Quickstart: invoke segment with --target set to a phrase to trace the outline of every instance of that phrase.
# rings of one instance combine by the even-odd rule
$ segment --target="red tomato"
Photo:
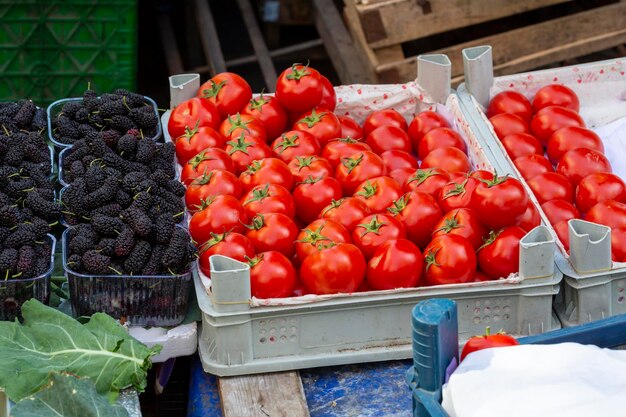
[[[522,228],[527,232],[529,232],[533,229],[541,224],[541,217],[539,212],[532,201],[529,198],[527,206],[527,209],[522,216],[517,222],[516,225]]]
[[[415,116],[409,125],[408,132],[412,145],[413,152],[417,154],[418,152],[419,144],[423,136],[431,130],[440,127],[450,127],[450,125],[444,117],[433,111],[423,111]]]
[[[586,176],[581,180],[576,188],[575,197],[576,205],[581,212],[585,213],[596,204],[602,201],[609,200],[614,200],[622,203],[626,203],[626,185],[619,176],[610,173],[596,173]]]
[[[293,130],[282,134],[280,138],[275,139],[271,145],[274,154],[286,163],[288,163],[297,156],[303,156],[320,155],[321,149],[319,142],[314,136],[307,132],[301,131]]]
[[[476,272],[477,262],[476,255],[472,246],[467,239],[458,235],[448,234],[433,239],[424,250],[425,272],[425,280],[428,285],[437,285],[470,282],[474,277]]]
[[[423,264],[423,259],[422,254],[416,245],[410,241],[405,239],[394,239],[386,242],[375,251],[368,263],[366,279],[372,290],[389,290],[397,288],[405,288],[418,286],[422,274]]]
[[[243,192],[241,184],[236,176],[229,171],[221,170],[211,170],[194,179],[190,183],[187,187],[185,195],[185,202],[188,209],[193,210],[202,205],[202,201],[216,195],[230,195],[238,200]]]
[[[396,200],[402,196],[403,192],[402,186],[390,177],[386,176],[381,176],[366,180],[357,187],[354,194],[354,197],[361,199],[370,209],[372,213],[385,213],[388,207]]]
[[[322,98],[319,104],[319,106],[327,109],[334,112],[336,105],[336,93],[334,88],[332,84],[325,76],[321,75],[320,78],[322,82],[323,93],[322,94]]]
[[[367,135],[366,142],[371,148],[373,152],[380,154],[389,150],[396,149],[408,152],[411,151],[411,146],[409,138],[405,130],[392,125],[384,125],[386,126],[381,126],[373,130]]]
[[[494,172],[489,171],[485,170],[475,170],[469,174],[469,177],[472,178],[480,180],[490,180],[494,177]]]
[[[345,195],[353,195],[355,191],[365,180],[385,175],[385,168],[383,160],[373,152],[364,151],[355,153],[348,158],[342,158],[341,164],[336,167],[335,177],[341,184]]]
[[[291,172],[288,166],[282,160],[275,158],[263,158],[265,159],[255,160],[251,162],[246,171],[242,172],[239,177],[241,183],[243,188],[243,192],[247,192],[255,186],[267,184],[275,184],[280,185],[290,191],[293,185],[293,180]]]
[[[506,278],[511,274],[519,271],[519,242],[526,234],[525,230],[517,226],[509,226],[497,232],[491,231],[488,238],[480,248],[477,253],[478,264],[482,271],[493,279]]]
[[[622,229],[612,229],[611,234],[611,244],[612,260],[615,262],[622,262],[626,261],[626,229],[620,228]]]
[[[439,148],[452,147],[457,148],[466,153],[467,149],[465,142],[462,136],[452,129],[444,127],[432,129],[424,135],[419,144],[418,151],[418,156],[421,160],[425,159],[428,154],[435,149]]]
[[[185,133],[176,139],[175,144],[176,155],[179,164],[183,164],[203,150],[209,148],[223,148],[226,140],[214,129],[204,126],[206,127],[194,127],[193,129],[185,128]]]
[[[198,246],[211,239],[213,233],[223,233],[232,231],[239,233],[244,233],[248,217],[240,202],[232,196],[224,195],[219,195],[208,199],[203,202],[201,209],[192,216],[189,223],[189,229],[191,236]]]
[[[296,215],[303,222],[308,224],[317,219],[322,210],[333,201],[342,198],[342,189],[340,184],[335,178],[329,177],[322,177],[314,178],[310,176],[305,180],[297,185],[293,192],[293,195],[296,207]]]
[[[257,98],[251,99],[244,109],[240,112],[243,114],[248,115],[261,122],[265,129],[267,138],[269,139],[278,137],[287,128],[287,112],[277,98],[272,96],[266,96],[261,93]]]
[[[454,147],[446,147],[444,148],[437,148],[432,151],[422,160],[421,167],[422,169],[429,168],[441,168],[449,173],[462,172],[470,172],[471,166],[468,157],[464,152]]]
[[[584,121],[582,119],[575,111],[559,106],[549,106],[543,108],[536,113],[530,123],[530,128],[532,133],[542,144],[547,145],[550,136],[559,129],[569,126],[574,126],[585,127]]]
[[[484,349],[519,345],[516,339],[511,336],[502,333],[492,334],[489,333],[489,327],[487,327],[486,334],[483,336],[475,336],[469,339],[463,348],[460,359],[461,361],[469,354],[475,351]]]
[[[323,85],[320,73],[316,70],[307,66],[297,64],[293,64],[291,68],[284,70],[277,79],[276,90],[276,96],[284,106],[288,110],[293,113],[303,112],[311,109],[319,104],[323,96]]]
[[[487,118],[490,118],[498,114],[505,113],[513,114],[518,116],[528,123],[530,121],[533,114],[533,109],[529,100],[521,93],[514,91],[503,91],[494,96],[491,100],[486,111]]]
[[[187,161],[182,168],[180,180],[186,185],[189,185],[194,179],[203,175],[213,170],[225,170],[234,173],[235,171],[235,167],[234,163],[228,154],[223,150],[215,148],[210,148],[201,151],[194,157]]]
[[[573,203],[574,201],[574,188],[566,177],[558,173],[551,172],[547,172],[535,176],[526,182],[533,192],[539,203],[542,204],[547,201],[554,200],[564,200]]]
[[[543,156],[543,148],[540,142],[532,135],[525,133],[515,133],[506,136],[500,140],[510,158],[513,160],[519,157],[532,154],[537,154]]]
[[[476,274],[473,280],[469,281],[472,282],[480,282],[491,281],[492,279],[486,274],[479,269],[476,272]]]
[[[294,243],[298,236],[299,230],[293,220],[284,214],[278,213],[267,213],[265,214],[258,214],[251,218],[251,223],[247,227],[246,237],[248,238],[257,253],[272,250],[277,251],[290,258],[295,254],[295,248]]]
[[[569,229],[568,220],[564,220],[560,222],[552,225],[556,233],[559,240],[563,246],[565,250],[569,253]]]
[[[472,177],[466,177],[451,182],[447,184],[441,189],[437,200],[443,211],[445,213],[458,208],[466,208],[471,206],[471,201],[473,192],[480,180]],[[493,178],[493,173],[489,175]]]
[[[276,184],[267,184],[254,187],[243,196],[240,201],[248,216],[251,218],[257,214],[276,213],[281,213],[293,219],[295,215],[295,204],[292,196],[288,190],[281,186]]]
[[[186,128],[191,128],[196,126],[201,127],[210,127],[214,129],[218,129],[220,124],[220,116],[217,107],[209,101],[196,98],[192,98],[181,103],[172,110],[168,124],[168,132],[172,138],[177,138],[185,134]]]
[[[250,163],[255,160],[272,157],[272,153],[265,141],[258,138],[242,134],[240,137],[226,143],[225,150],[232,159],[235,165],[236,171],[238,175],[245,171]]]
[[[320,212],[320,218],[323,219],[331,220],[342,225],[351,233],[362,219],[371,214],[370,210],[364,202],[357,198],[353,197],[345,197],[338,200],[334,200]]]
[[[248,261],[250,268],[250,273],[251,295],[260,299],[289,297],[293,294],[297,281],[296,272],[290,260],[281,253],[276,251],[268,251],[259,254]]]
[[[520,117],[514,114],[505,113],[501,113],[489,118],[489,119],[497,136],[500,140],[508,135],[518,133],[529,133],[529,127],[527,122]]]
[[[585,220],[591,222],[607,226],[613,228],[626,228],[626,204],[618,202],[614,200],[606,200],[596,204],[586,213]]]
[[[594,173],[611,173],[612,169],[609,160],[602,153],[586,148],[578,148],[568,151],[563,155],[556,168],[556,172],[564,175],[575,187],[585,177]]]
[[[554,170],[548,159],[541,155],[535,154],[531,154],[529,155],[523,156],[516,158],[513,162],[523,178],[527,180],[537,175],[548,172],[554,172]]]
[[[349,293],[356,291],[364,280],[366,271],[366,263],[362,253],[355,245],[345,243],[322,245],[304,260],[300,268],[300,278],[310,292],[316,294]]]
[[[314,178],[332,176],[334,170],[330,163],[324,158],[316,156],[311,156],[303,157],[297,156],[289,162],[288,166],[293,176],[294,183],[298,183],[303,181],[310,176]]]
[[[199,259],[198,261],[200,269],[206,276],[210,277],[211,270],[209,261],[211,256],[216,255],[223,255],[241,262],[245,261],[246,257],[250,258],[255,256],[255,251],[253,246],[249,239],[240,233],[226,232],[221,234],[213,233],[210,239],[199,247]]]
[[[389,168],[386,164],[387,173],[388,171],[390,177],[400,184],[402,184],[404,190],[404,186],[415,173],[416,169],[414,168],[403,168],[395,169],[389,172]]]
[[[311,254],[317,251],[317,249],[321,244],[338,243],[353,243],[349,231],[342,225],[331,220],[319,219],[312,222],[301,231],[297,237],[295,246],[297,257],[301,262]]]
[[[485,225],[493,229],[497,230],[507,226],[515,224],[522,216],[527,209],[528,197],[522,185],[519,180],[507,176],[503,177],[496,177],[495,174],[491,180],[483,180],[477,184],[472,197],[471,206]]]
[[[438,168],[429,168],[427,169],[419,169],[403,184],[404,190],[408,192],[413,190],[425,192],[438,199],[440,189],[448,183],[450,179],[448,172]]]
[[[483,239],[488,235],[489,231],[485,225],[479,220],[479,216],[472,209],[466,208],[461,208],[450,211],[438,220],[433,229],[432,234],[432,238],[449,234],[458,235],[466,238],[476,251],[483,243]]]
[[[417,190],[406,194],[395,201],[388,209],[389,213],[397,220],[401,222],[405,229],[409,240],[416,244],[421,249],[425,247],[431,240],[431,234],[442,215],[441,209],[434,198],[428,194]]]
[[[341,164],[341,159],[344,158],[349,157],[357,152],[364,151],[372,151],[371,147],[366,143],[348,137],[344,138],[339,138],[330,142],[323,148],[321,156],[327,159],[334,168]]]
[[[604,146],[599,136],[594,132],[585,128],[577,126],[567,126],[556,131],[549,137],[547,148],[547,154],[552,163],[558,163],[564,154],[569,151],[578,148],[586,148],[595,150],[600,153],[604,153]]]
[[[341,124],[335,115],[329,110],[319,107],[317,107],[302,115],[300,119],[293,125],[293,129],[307,132],[314,136],[318,140],[321,147],[323,147],[332,140],[341,137]]]
[[[354,243],[363,253],[367,259],[371,258],[377,248],[385,242],[389,240],[401,238],[406,238],[406,232],[402,223],[392,216],[385,214],[373,214],[362,219],[360,224],[352,231],[352,238]]]
[[[215,75],[209,80],[200,86],[197,96],[199,98],[208,100],[215,104],[219,112],[221,119],[225,119],[228,115],[236,113],[243,109],[252,97],[252,91],[250,85],[240,76],[236,74],[228,72],[224,72]]]
[[[393,109],[376,110],[369,114],[364,123],[362,128],[364,137],[366,137],[375,129],[382,126],[394,126],[406,131],[409,129],[406,121],[402,115],[397,111]]]
[[[564,85],[552,84],[553,85],[548,85],[540,89],[536,94],[532,103],[535,113],[542,109],[549,106],[559,106],[567,108],[577,112],[579,111],[579,99],[574,91]]]
[[[581,218],[580,213],[573,204],[567,201],[563,200],[550,200],[540,205],[545,214],[551,224],[555,224],[561,221],[565,220],[569,220],[575,218]]]
[[[237,113],[234,115],[229,115],[221,124],[219,128],[220,134],[228,140],[235,140],[242,135],[257,138],[264,142],[268,139],[263,124],[258,120],[248,115]]]
[[[384,152],[380,155],[383,160],[387,172],[391,173],[393,171],[397,169],[406,168],[411,168],[414,172],[418,167],[418,162],[416,158],[408,152],[396,149],[390,150]],[[401,184],[405,181],[401,181],[400,184]]]
[[[341,138],[363,139],[363,133],[361,128],[359,124],[353,119],[347,116],[337,116],[341,124]]]

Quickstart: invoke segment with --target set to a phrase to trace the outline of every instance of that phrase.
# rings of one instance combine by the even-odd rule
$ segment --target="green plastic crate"
[[[31,99],[41,106],[61,98],[81,96],[90,81],[95,91],[104,92],[117,88],[135,89],[137,40],[137,0],[72,0],[68,1],[50,0],[0,0],[0,100]]]

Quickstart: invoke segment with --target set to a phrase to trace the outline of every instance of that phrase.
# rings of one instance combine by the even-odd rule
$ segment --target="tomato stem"
[[[235,141],[230,141],[226,143],[232,147],[233,148],[229,150],[228,154],[231,155],[236,152],[239,151],[243,152],[244,154],[248,154],[247,148],[254,145],[254,143],[252,142],[246,142],[244,133],[242,132],[239,138]]]

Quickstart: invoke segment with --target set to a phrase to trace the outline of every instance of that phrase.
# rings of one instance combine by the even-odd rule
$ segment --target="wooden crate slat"
[[[371,5],[356,5],[367,43],[373,48],[379,48],[452,30],[548,6],[573,0],[526,0],[522,1],[510,0],[431,0],[427,1],[428,8],[422,7],[417,0],[391,0],[384,3],[378,3]],[[347,7],[350,0],[345,0]]]
[[[223,413],[224,417],[263,417],[267,416],[278,417],[308,417],[309,413],[301,380],[298,372],[283,372],[277,373],[252,375],[235,377],[227,377],[219,378],[218,383]]]
[[[332,0],[313,0],[314,10],[314,19],[316,27],[320,36],[324,41],[324,45],[342,84],[367,83],[375,83],[376,77],[367,59],[364,55],[359,53],[355,46],[354,36],[350,36]]]
[[[463,74],[462,50],[468,47],[483,45],[491,45],[493,49],[494,71],[496,75],[513,73],[527,70],[552,63],[584,55],[626,43],[626,0],[622,2],[541,23],[434,51],[423,53],[442,53],[448,55],[452,63],[452,76],[457,77]],[[384,74],[394,71],[400,76],[395,82],[401,82],[414,79],[415,67],[415,56],[393,63],[382,64],[375,68],[377,73]]]

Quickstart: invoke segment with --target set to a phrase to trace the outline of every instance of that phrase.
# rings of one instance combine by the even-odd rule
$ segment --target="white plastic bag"
[[[626,351],[603,349],[597,347],[570,343],[549,345],[524,345],[478,351],[468,355],[451,376],[444,388],[442,405],[451,417],[589,417],[593,416],[614,417],[626,415]]]

